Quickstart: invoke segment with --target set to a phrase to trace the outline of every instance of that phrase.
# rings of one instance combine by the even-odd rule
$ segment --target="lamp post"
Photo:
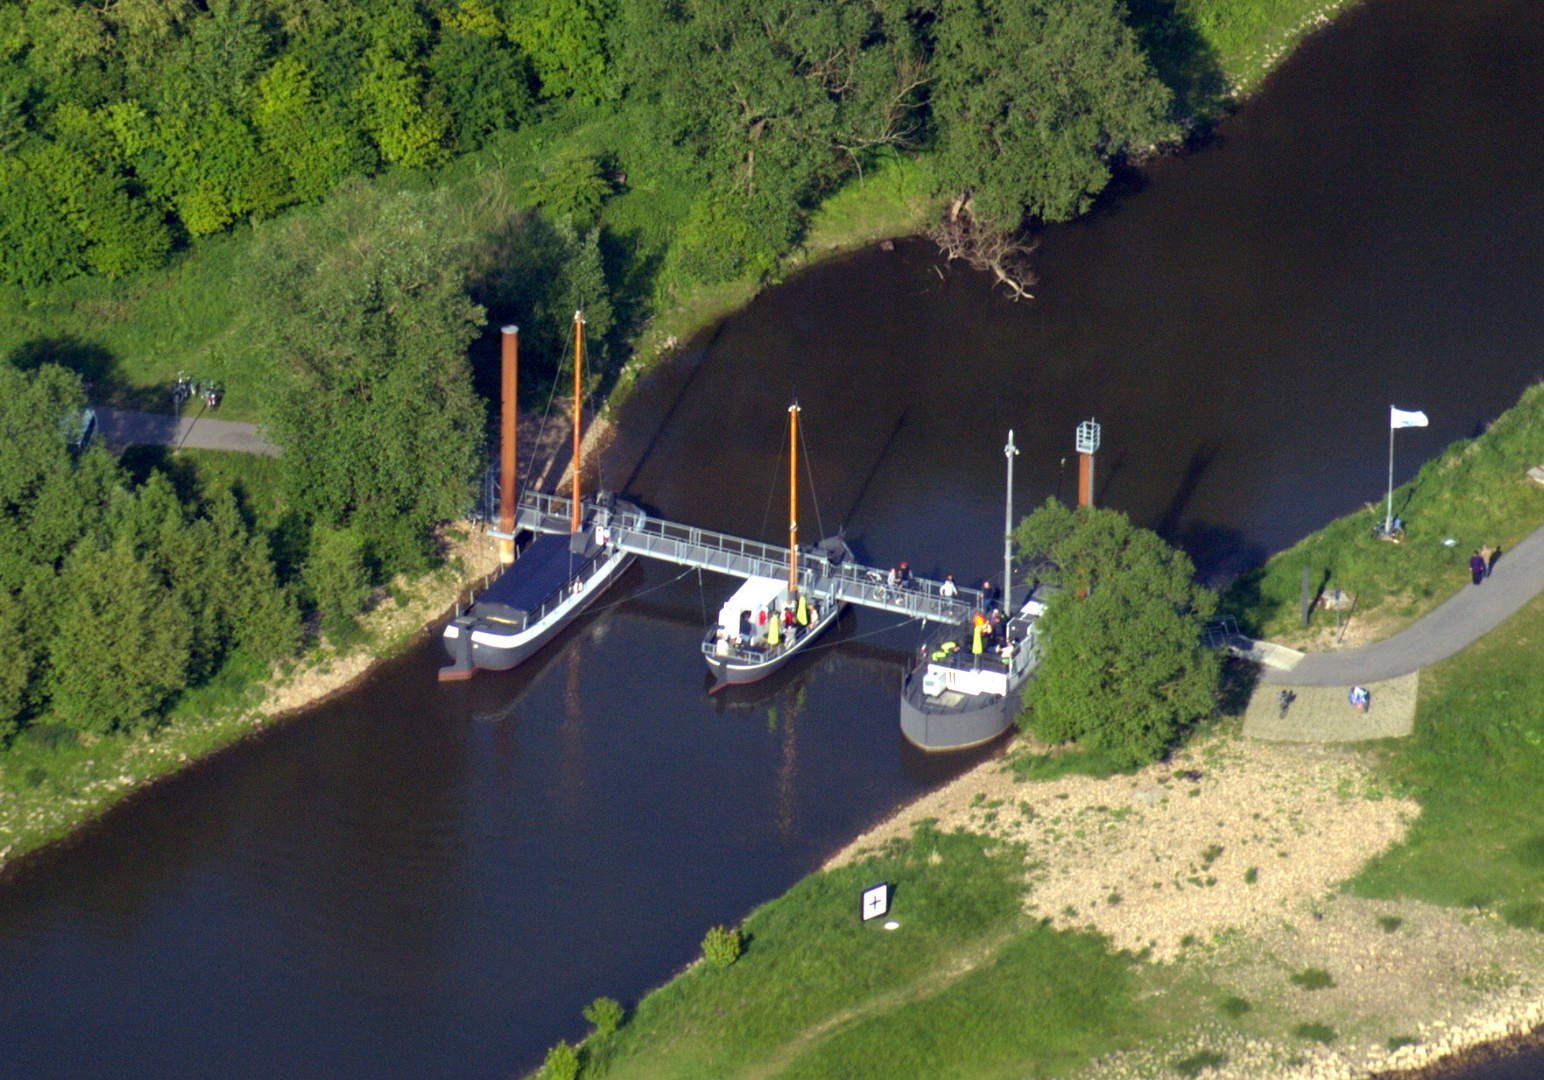
[[[1012,504],[1013,460],[1019,453],[1013,442],[1013,431],[1010,429],[1004,451],[1007,462],[1007,476],[1005,522],[1003,609],[1005,615],[1010,615],[1015,610],[1012,605]]]

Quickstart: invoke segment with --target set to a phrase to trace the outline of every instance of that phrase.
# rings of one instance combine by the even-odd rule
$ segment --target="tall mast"
[[[791,596],[797,589],[796,569],[797,533],[797,425],[800,408],[796,401],[789,407],[790,425],[790,491],[789,514],[789,590]]]
[[[574,374],[572,487],[571,532],[576,533],[580,530],[580,495],[581,491],[580,468],[581,424],[581,348],[583,325],[582,310],[576,309],[574,320]]]
[[[1005,616],[1011,616],[1014,610],[1012,603],[1012,527],[1013,458],[1019,453],[1013,442],[1013,432],[1010,428],[1007,444],[1004,449],[1007,465],[1004,564],[1003,607]]]
[[[500,561],[506,565],[514,561],[513,535],[514,531],[517,475],[516,440],[518,337],[518,327],[512,324],[502,327],[501,350],[501,418],[499,518],[499,529],[505,536],[499,539]]]

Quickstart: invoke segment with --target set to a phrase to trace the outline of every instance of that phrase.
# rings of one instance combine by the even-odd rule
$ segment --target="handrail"
[[[711,530],[655,518],[634,510],[612,510],[605,522],[612,533],[611,544],[643,556],[743,576],[782,578],[786,568],[787,548]],[[849,562],[834,567],[819,552],[799,550],[795,563],[801,588],[814,589],[832,598],[911,617],[953,624],[966,623],[974,612],[985,610],[985,595],[977,589],[956,588],[952,596],[944,596],[942,582],[912,577],[903,585],[891,586],[882,570]],[[526,489],[518,497],[517,527],[564,534],[570,529],[571,499]],[[586,500],[593,513],[602,509],[598,503]]]

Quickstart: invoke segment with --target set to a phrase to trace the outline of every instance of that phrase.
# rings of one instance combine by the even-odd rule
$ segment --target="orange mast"
[[[574,344],[574,374],[572,491],[571,532],[577,533],[580,528],[580,499],[581,487],[580,472],[581,422],[581,348],[583,321],[582,311],[577,309],[574,318],[575,333]]]
[[[507,566],[515,560],[513,538],[517,492],[516,426],[517,402],[518,327],[512,324],[502,327],[501,375],[500,516],[498,529],[507,536],[499,540],[500,561]]]
[[[789,592],[792,596],[797,590],[796,569],[797,545],[797,425],[800,408],[796,401],[789,407],[790,423],[790,492],[789,515]]]

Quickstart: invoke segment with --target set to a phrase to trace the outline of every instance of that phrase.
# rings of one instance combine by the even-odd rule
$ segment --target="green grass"
[[[1422,468],[1415,479],[1394,491],[1395,514],[1406,522],[1406,539],[1398,545],[1374,538],[1373,527],[1384,519],[1384,504],[1343,517],[1237,579],[1223,596],[1222,609],[1234,615],[1245,632],[1289,643],[1297,640],[1302,568],[1309,567],[1311,590],[1341,588],[1357,598],[1350,618],[1375,621],[1386,634],[1408,624],[1469,583],[1468,559],[1472,551],[1487,542],[1507,550],[1544,522],[1544,489],[1524,477],[1525,469],[1544,460],[1544,384],[1535,384],[1478,438],[1456,442]],[[1310,634],[1334,622],[1334,612],[1315,610],[1310,617]]]
[[[1372,862],[1353,882],[1359,895],[1382,898],[1411,897],[1440,904],[1494,909],[1511,924],[1544,928],[1544,701],[1544,594],[1461,654],[1423,671],[1413,736],[1385,750],[1389,782],[1406,786],[1423,805],[1404,842]]]
[[[1304,35],[1348,5],[1347,0],[1178,0],[1173,7],[1183,14],[1209,47],[1215,62],[1236,94],[1245,94],[1256,88],[1265,75]]]
[[[229,234],[199,241],[164,268],[113,281],[83,277],[46,289],[0,288],[0,355],[26,366],[51,360],[73,368],[94,382],[93,398],[99,403],[169,413],[169,386],[180,370],[195,378],[218,378],[227,385],[220,416],[247,420],[253,413],[245,379],[240,334],[241,300],[233,284],[250,241],[250,229],[242,226]]]
[[[1022,851],[1006,847],[984,853],[981,837],[919,830],[911,842],[893,844],[877,859],[805,878],[784,896],[757,909],[744,923],[747,951],[728,969],[699,965],[646,997],[618,1033],[585,1045],[591,1067],[613,1078],[717,1076],[764,1069],[788,1077],[992,1076],[1063,1070],[1103,1051],[1130,1044],[1143,1027],[1134,999],[1137,980],[1129,957],[1111,953],[1097,936],[1056,932],[1021,915]],[[893,883],[895,932],[858,921],[859,890],[882,879]]]
[[[1122,768],[1105,752],[1099,749],[1074,749],[1056,753],[1040,754],[1027,751],[1018,752],[1008,760],[1017,781],[1047,781],[1075,775],[1084,775],[1099,779],[1105,779],[1118,774],[1130,775],[1135,773],[1135,768]]]

